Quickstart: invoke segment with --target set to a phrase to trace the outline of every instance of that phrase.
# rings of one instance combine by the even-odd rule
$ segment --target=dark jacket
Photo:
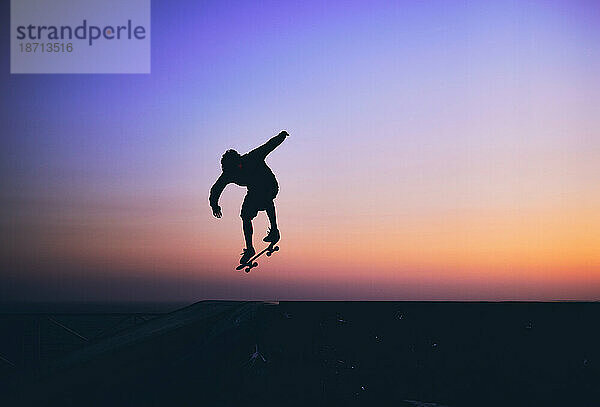
[[[241,166],[222,173],[210,190],[209,202],[211,207],[217,207],[219,198],[225,187],[230,183],[234,183],[240,186],[247,186],[248,193],[267,194],[278,188],[278,183],[273,173],[265,162],[265,157],[285,140],[287,133],[281,132],[280,134],[272,138],[264,144],[249,152],[241,156]]]

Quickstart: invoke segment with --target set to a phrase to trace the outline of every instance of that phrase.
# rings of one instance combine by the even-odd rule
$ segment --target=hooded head
[[[241,155],[235,150],[231,149],[226,151],[223,155],[221,159],[221,165],[223,172],[230,172],[237,169],[241,166]]]

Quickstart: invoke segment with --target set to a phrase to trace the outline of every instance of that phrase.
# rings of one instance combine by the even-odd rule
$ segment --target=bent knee
[[[246,211],[242,210],[242,211],[240,214],[241,219],[245,222],[247,221],[251,221],[253,219],[257,216],[257,212]]]

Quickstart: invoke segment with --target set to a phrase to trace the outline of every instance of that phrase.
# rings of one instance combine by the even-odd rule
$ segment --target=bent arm
[[[281,131],[278,135],[273,137],[264,144],[251,151],[249,154],[257,156],[263,159],[271,152],[283,142],[288,135],[287,131]]]
[[[229,183],[229,181],[225,175],[226,174],[222,174],[217,180],[210,190],[209,202],[212,209],[213,208],[218,207],[218,203],[220,196],[224,189]]]

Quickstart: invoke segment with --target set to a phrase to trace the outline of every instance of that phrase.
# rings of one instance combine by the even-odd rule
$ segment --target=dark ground
[[[169,313],[158,312],[74,314],[0,314],[2,337],[0,344],[0,405],[79,406],[321,405],[376,405],[419,406],[415,400],[450,406],[600,406],[599,303],[470,303],[376,302],[287,302],[275,303],[206,301]]]

